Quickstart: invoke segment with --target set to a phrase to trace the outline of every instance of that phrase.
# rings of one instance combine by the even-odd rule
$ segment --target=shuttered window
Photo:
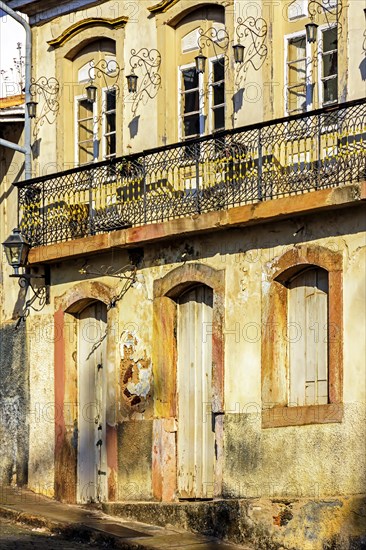
[[[299,274],[288,283],[288,330],[287,334],[288,344],[289,378],[289,406],[328,404],[328,293],[328,273],[322,269],[309,269]]]

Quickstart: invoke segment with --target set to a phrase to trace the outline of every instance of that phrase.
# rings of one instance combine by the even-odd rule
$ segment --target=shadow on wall
[[[363,60],[361,62],[359,66],[360,71],[362,80],[365,81],[366,81],[366,53],[365,51],[365,56]]]

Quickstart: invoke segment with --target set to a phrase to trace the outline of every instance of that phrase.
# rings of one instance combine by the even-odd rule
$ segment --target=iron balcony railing
[[[19,225],[32,246],[45,245],[133,226],[139,226],[247,204],[352,183],[366,178],[366,98],[333,107],[249,126],[146,151],[105,162],[96,163],[18,183],[19,201]]]

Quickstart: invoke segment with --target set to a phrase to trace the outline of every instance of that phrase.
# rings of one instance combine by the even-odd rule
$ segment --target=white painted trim
[[[213,82],[213,63],[220,59],[225,58],[225,54],[220,54],[220,55],[212,57],[208,59],[208,63],[210,68],[209,72],[208,83],[208,91],[209,89],[208,96],[208,133],[213,133],[214,120],[213,117],[213,90],[212,86]],[[224,84],[225,88],[224,101],[225,106],[224,117],[224,122],[226,119],[226,84],[227,84],[225,76],[225,70],[224,72]]]
[[[182,106],[181,100],[182,92],[182,78],[181,74],[183,70],[191,68],[195,68],[195,63],[188,63],[190,64],[178,65],[178,87],[177,85],[178,92],[178,110],[177,108],[178,116],[178,140],[184,140],[183,124],[182,120],[183,118],[183,114],[181,110]],[[198,76],[199,92],[199,125],[200,135],[203,135],[204,125],[203,126],[204,118],[204,107],[205,107],[203,94],[203,78],[204,76],[201,72]]]
[[[297,3],[302,5],[302,13],[293,17],[289,17],[289,10],[290,4],[287,8],[287,18],[289,22],[294,22],[299,20],[308,16],[308,0],[297,0]]]
[[[318,89],[319,107],[323,106],[324,98],[322,82],[323,58],[323,44],[322,35],[325,30],[329,30],[333,28],[337,27],[337,23],[335,22],[330,25],[326,24],[319,26],[317,30],[317,44],[322,48],[318,47],[317,57],[318,55],[318,71],[317,75],[318,81]],[[337,44],[337,55],[339,61],[339,44]],[[337,65],[337,78],[338,80],[339,69],[338,62]]]
[[[289,116],[288,109],[288,101],[289,97],[288,90],[288,71],[287,73],[288,65],[288,44],[291,39],[301,37],[305,37],[306,51],[306,95],[308,94],[309,78],[309,74],[311,74],[313,65],[311,61],[311,45],[307,42],[306,37],[306,30],[301,30],[284,36],[284,50],[285,54],[284,59],[284,97],[285,103],[284,108],[285,116]],[[308,98],[306,99],[307,103],[307,111],[312,109],[312,103],[308,103]]]
[[[74,97],[74,155],[76,166],[80,166],[79,162],[78,145],[78,104],[81,100],[85,100],[87,98],[86,95],[78,95]],[[98,139],[98,125],[96,120],[97,110],[97,98],[93,105],[93,162],[98,162],[98,158],[95,154],[95,143]]]

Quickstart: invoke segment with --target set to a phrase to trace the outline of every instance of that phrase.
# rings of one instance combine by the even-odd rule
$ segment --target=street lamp
[[[38,103],[34,101],[30,101],[26,103],[26,105],[29,119],[30,118],[35,118],[36,116],[37,107]]]
[[[244,59],[244,56],[245,46],[241,45],[240,40],[237,44],[233,45],[234,55],[234,59],[235,63],[243,63]]]
[[[204,73],[205,71],[205,65],[207,57],[203,55],[202,50],[200,50],[199,54],[195,57],[196,71],[198,73]]]
[[[315,43],[317,38],[317,33],[318,25],[312,21],[311,22],[305,25],[307,41],[309,43]]]
[[[137,85],[138,77],[134,72],[134,69],[132,68],[131,74],[127,75],[126,77],[127,81],[128,91],[130,93],[136,93],[137,89]]]
[[[30,249],[30,244],[23,236],[20,229],[15,228],[10,236],[2,243],[9,265],[13,268],[14,272],[10,277],[16,277],[21,288],[25,289],[26,294],[29,288],[33,294],[29,299],[25,301],[22,313],[19,314],[18,320],[15,328],[17,328],[22,320],[24,321],[29,314],[31,308],[39,312],[45,304],[50,304],[50,269],[48,265],[44,266],[44,275],[27,272],[19,273],[19,268],[25,268],[27,265],[28,254]],[[43,284],[35,286],[33,286],[32,279],[43,279]],[[38,300],[39,306],[34,308],[33,304]]]
[[[21,233],[21,229],[15,228],[12,233],[2,244],[3,245],[7,260],[9,264],[14,270],[13,277],[22,277],[23,275],[19,273],[19,268],[26,266],[30,246]]]
[[[92,103],[96,102],[97,88],[91,81],[87,87],[86,85],[87,99],[88,101]]]

